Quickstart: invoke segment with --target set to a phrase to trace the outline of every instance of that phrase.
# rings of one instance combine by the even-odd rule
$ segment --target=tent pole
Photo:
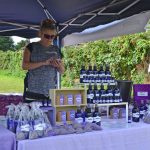
[[[61,75],[57,70],[57,89],[60,89],[61,87]],[[57,45],[60,49],[61,52],[60,38],[61,37],[57,36]],[[59,26],[57,26],[57,33],[59,30]]]
[[[54,18],[47,9],[44,5],[40,0],[37,0],[37,1],[43,9],[45,14],[48,19],[50,18],[54,20],[56,24],[56,20]]]

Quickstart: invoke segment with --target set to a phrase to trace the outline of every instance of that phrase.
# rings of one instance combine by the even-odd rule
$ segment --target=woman
[[[57,32],[56,31],[56,27],[53,21],[49,19],[45,19],[47,20],[42,21],[39,32],[40,40],[41,41],[31,43],[27,45],[24,51],[23,58],[22,67],[24,70],[28,70],[27,82],[28,84],[28,89],[27,93],[32,96],[33,95],[39,95],[39,94],[43,95],[48,98],[49,93],[49,89],[54,89],[56,84],[57,74],[58,70],[61,74],[64,73],[64,65],[61,59],[61,56],[60,51],[57,46],[53,46],[53,41],[56,36]]]

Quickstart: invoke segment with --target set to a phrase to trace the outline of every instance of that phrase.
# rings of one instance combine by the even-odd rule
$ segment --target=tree
[[[20,50],[24,48],[27,44],[28,43],[27,40],[22,40],[16,44],[15,47],[16,50]]]
[[[4,51],[13,50],[14,50],[14,43],[12,38],[10,37],[0,37],[0,50]]]

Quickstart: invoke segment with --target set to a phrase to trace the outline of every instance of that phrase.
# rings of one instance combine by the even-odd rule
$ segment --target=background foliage
[[[141,34],[128,35],[115,38],[110,41],[105,41],[101,40],[84,44],[83,44],[76,46],[72,46],[63,48],[64,59],[66,70],[66,71],[63,77],[65,79],[62,81],[64,86],[71,86],[77,83],[79,78],[79,72],[82,64],[84,64],[87,69],[90,62],[93,66],[95,63],[98,67],[101,65],[110,64],[111,70],[116,79],[133,80],[135,84],[136,83],[141,83],[145,82],[144,80],[148,77],[147,68],[148,68],[148,64],[150,61],[150,41],[147,33],[139,33]]]
[[[66,70],[64,75],[62,77],[62,86],[67,87],[73,86],[79,83],[79,72],[83,63],[87,69],[89,64],[96,64],[99,70],[100,63],[101,65],[109,64],[113,75],[116,79],[134,80],[134,83],[142,83],[150,79],[147,72],[148,65],[150,62],[150,44],[149,33],[139,33],[141,34],[136,34],[123,36],[115,38],[110,41],[98,40],[100,41],[89,42],[84,44],[73,46],[66,47],[62,48],[62,52],[64,57],[64,62]],[[22,50],[26,43],[26,41],[22,41],[16,45],[13,45],[15,49],[10,50],[10,48],[6,50],[4,45],[4,49],[0,51],[0,74],[11,75],[19,77],[23,79],[25,74],[21,67],[22,59],[22,55],[23,51]],[[0,37],[0,46],[2,41]],[[10,41],[9,40],[11,46],[11,40]]]

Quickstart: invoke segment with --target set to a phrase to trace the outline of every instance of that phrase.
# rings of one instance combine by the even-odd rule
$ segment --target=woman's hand
[[[53,67],[57,68],[57,69],[60,73],[64,73],[65,70],[64,67],[63,61],[60,59],[51,59],[50,63]]]

